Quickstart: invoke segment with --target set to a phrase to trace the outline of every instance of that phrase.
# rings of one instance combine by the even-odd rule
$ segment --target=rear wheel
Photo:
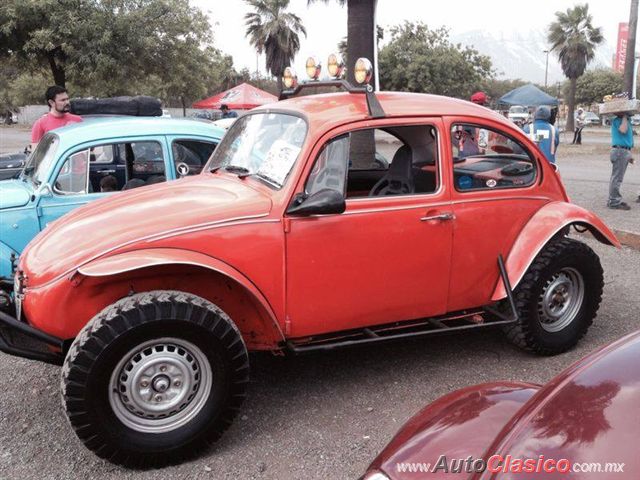
[[[214,305],[199,297],[175,291],[154,291],[125,298],[104,310],[88,323],[73,343],[64,364],[62,378],[62,393],[69,420],[79,438],[98,455],[115,463],[136,467],[160,466],[181,461],[194,455],[219,438],[232,422],[244,400],[249,371],[247,351],[239,331],[228,316]]]
[[[601,301],[603,286],[603,271],[598,257],[593,250],[583,243],[567,238],[557,238],[548,243],[535,259],[514,293],[520,317],[519,322],[505,327],[506,334],[517,346],[542,355],[551,355],[561,353],[573,347],[586,332],[595,317]]]

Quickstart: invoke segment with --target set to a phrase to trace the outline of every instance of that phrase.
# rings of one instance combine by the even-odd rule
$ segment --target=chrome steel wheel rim
[[[115,415],[124,425],[138,432],[151,433],[164,433],[180,428],[192,420],[202,409],[210,395],[213,377],[212,370],[208,360],[199,348],[186,340],[174,338],[160,338],[138,345],[124,356],[112,373],[109,388],[109,401]]]
[[[538,309],[540,323],[543,329],[549,332],[554,333],[559,331],[565,328],[574,321],[579,312],[583,302],[585,293],[584,280],[580,272],[573,268],[566,267],[554,274],[546,283],[539,298]]]

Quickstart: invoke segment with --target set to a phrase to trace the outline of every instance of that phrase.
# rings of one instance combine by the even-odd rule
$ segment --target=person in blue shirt
[[[223,103],[220,107],[221,113],[222,113],[221,118],[236,118],[238,117],[238,113],[229,109],[228,105],[224,104]]]
[[[633,147],[633,134],[632,127],[629,115],[625,114],[619,114],[611,121],[611,135],[612,147],[610,155],[610,159],[612,164],[612,172],[610,181],[608,205],[609,208],[628,211],[632,208],[623,201],[620,189],[628,165],[635,162],[630,152]]]
[[[554,164],[556,160],[555,155],[560,139],[558,129],[553,126],[550,122],[551,118],[551,109],[546,106],[541,106],[536,109],[533,123],[525,125],[523,129],[538,145],[548,161]]]

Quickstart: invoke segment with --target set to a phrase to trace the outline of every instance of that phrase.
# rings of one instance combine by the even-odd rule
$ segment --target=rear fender
[[[76,274],[72,275],[71,281],[78,285],[83,282],[83,277],[87,277],[87,284],[103,284],[116,282],[161,289],[167,288],[169,282],[175,284],[176,279],[171,270],[179,269],[182,276],[178,288],[203,297],[211,301],[228,313],[242,333],[246,343],[250,349],[270,350],[276,349],[284,340],[284,336],[271,305],[258,288],[240,272],[231,266],[215,258],[196,252],[171,248],[158,248],[132,251],[93,261],[79,268]],[[137,283],[131,280],[137,277],[145,279]]]
[[[511,286],[515,288],[523,278],[527,270],[537,255],[551,239],[565,228],[574,225],[584,228],[590,231],[597,240],[604,244],[621,248],[620,243],[613,232],[609,229],[599,217],[585,209],[574,204],[563,202],[552,202],[539,209],[521,231],[506,259],[506,268]],[[503,282],[499,280],[492,296],[492,301],[496,302],[507,297]]]

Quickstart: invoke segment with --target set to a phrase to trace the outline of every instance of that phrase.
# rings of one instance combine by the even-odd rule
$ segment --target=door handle
[[[117,171],[115,170],[111,170],[108,169],[104,170],[97,170],[97,173],[103,174],[114,173]]]
[[[421,216],[420,221],[447,221],[454,220],[456,216],[452,213],[441,213],[443,214],[439,214],[422,217]]]

